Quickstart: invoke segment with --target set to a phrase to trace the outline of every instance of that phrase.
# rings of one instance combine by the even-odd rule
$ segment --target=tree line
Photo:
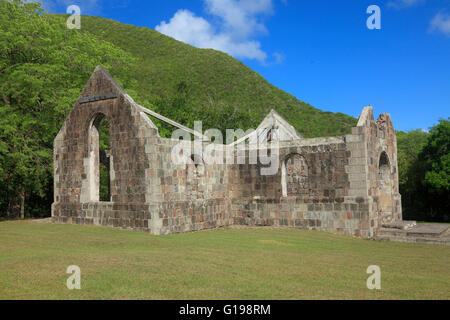
[[[402,200],[404,219],[423,221],[440,222],[450,222],[450,118],[439,120],[439,124],[432,127],[428,133],[421,130],[411,131],[407,133],[399,132],[397,136],[398,151],[399,181],[400,192],[402,196]]]

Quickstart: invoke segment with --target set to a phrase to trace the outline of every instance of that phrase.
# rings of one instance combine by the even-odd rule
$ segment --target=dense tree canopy
[[[52,178],[52,158],[53,140],[66,116],[96,65],[102,64],[112,71],[125,87],[131,83],[129,68],[132,62],[131,55],[107,42],[98,39],[92,35],[69,29],[62,23],[48,18],[47,14],[43,13],[39,3],[24,3],[18,0],[12,1],[0,0],[0,182],[0,211],[10,213],[15,210],[20,210],[23,216],[25,210],[24,205],[26,203],[28,212],[42,209],[32,207],[40,204],[42,198],[47,203],[51,202]],[[28,198],[34,200],[26,202]]]
[[[398,156],[399,166],[400,192],[402,196],[404,212],[404,218],[425,221],[450,221],[450,121],[441,119],[439,124],[430,129],[430,134],[419,130],[398,134],[398,146],[399,152]]]

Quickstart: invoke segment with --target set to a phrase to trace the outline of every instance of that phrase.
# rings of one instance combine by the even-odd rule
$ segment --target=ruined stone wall
[[[367,237],[371,235],[369,219],[369,211],[368,198],[361,194],[352,193],[355,188],[365,182],[365,174],[359,173],[359,164],[352,155],[353,149],[349,148],[345,137],[298,140],[281,146],[279,156],[280,168],[275,176],[263,176],[260,172],[261,165],[235,165],[230,167],[230,196],[235,224],[259,226],[281,226],[305,229],[325,230],[331,232]],[[300,184],[302,189],[296,188],[290,190],[288,183],[293,175],[293,181]],[[302,158],[298,166],[289,167],[292,157]],[[288,187],[283,193],[283,183]],[[356,156],[362,157],[362,153],[356,152]],[[353,172],[358,172],[353,178]],[[299,170],[298,175],[294,170]]]
[[[193,162],[186,164],[176,164],[172,158],[172,152],[174,148],[180,141],[157,137],[147,140],[146,147],[146,152],[151,165],[146,171],[146,175],[149,182],[149,187],[147,191],[147,202],[156,204],[152,207],[153,214],[159,217],[159,225],[154,228],[154,234],[165,234],[195,231],[230,225],[233,223],[227,195],[228,171],[226,164],[206,164],[202,161],[200,156],[197,164]]]
[[[279,164],[274,175],[264,175],[261,170],[266,167],[260,163],[253,164],[249,159],[252,148],[247,146],[244,155],[235,150],[230,163],[230,146],[223,146],[222,164],[210,164],[199,154],[195,154],[187,164],[173,161],[174,149],[181,141],[161,138],[156,127],[143,111],[114,81],[100,66],[95,71],[56,139],[54,148],[55,196],[52,212],[53,222],[98,225],[143,231],[158,235],[195,231],[232,225],[273,226],[321,230],[363,237],[373,237],[383,223],[401,219],[401,198],[398,191],[397,147],[394,129],[389,115],[384,114],[374,123],[372,107],[365,108],[351,134],[340,137],[305,139],[299,137],[291,141],[281,142],[278,156]],[[99,197],[99,136],[97,125],[99,115],[107,117],[110,125],[110,201],[102,202]],[[267,154],[266,150],[258,149],[257,153]],[[208,144],[203,142],[204,151]]]
[[[53,222],[98,225],[145,231],[155,234],[164,234],[193,231],[229,225],[232,221],[227,195],[228,178],[226,165],[185,164],[175,165],[171,158],[173,147],[180,142],[159,137],[157,129],[149,119],[107,74],[104,70],[98,69],[91,78],[81,96],[82,97],[71,112],[55,141],[54,152],[55,174],[55,199],[52,208]],[[105,115],[110,122],[111,168],[110,172],[111,202],[99,202],[99,165],[98,134],[93,123],[98,115]],[[110,98],[106,99],[107,93],[112,93]],[[85,103],[85,99],[97,100]]]
[[[368,151],[367,158],[367,166],[368,194],[373,200],[373,215],[376,220],[377,226],[394,221],[402,221],[401,197],[399,193],[397,150],[396,134],[389,114],[381,114],[379,118],[375,123],[373,120],[373,111],[369,112],[369,120],[362,128],[364,133]]]
[[[150,164],[145,152],[145,136],[158,134],[156,130],[149,125],[147,117],[138,110],[128,101],[112,78],[108,78],[102,69],[96,69],[83,92],[81,97],[97,97],[93,101],[82,103],[78,102],[70,113],[63,127],[55,140],[54,151],[54,170],[55,196],[52,212],[53,221],[64,223],[91,224],[115,227],[130,228],[143,231],[150,231],[149,222],[151,218],[148,204],[146,202],[146,192],[147,180],[145,176],[145,170]],[[98,115],[103,115],[108,118],[110,125],[111,156],[113,165],[111,169],[111,202],[100,202],[98,198],[98,180],[96,176],[98,171],[98,137],[93,129],[93,123]],[[111,98],[105,99],[106,95]]]

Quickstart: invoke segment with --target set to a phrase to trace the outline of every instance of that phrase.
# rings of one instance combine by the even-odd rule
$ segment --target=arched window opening
[[[390,179],[391,172],[390,167],[390,163],[389,158],[386,152],[382,152],[380,156],[379,163],[379,174],[380,180],[386,180]]]
[[[282,165],[282,191],[284,197],[289,196],[296,196],[308,194],[309,192],[308,166],[304,157],[298,154],[295,154],[288,157],[286,161]]]
[[[93,122],[91,130],[91,157],[93,157],[93,188],[92,192],[93,197],[91,200],[96,201],[107,202],[111,202],[111,179],[110,175],[111,167],[111,159],[110,130],[110,126],[108,118],[102,114],[96,116]]]
[[[100,201],[111,202],[111,196],[110,187],[111,189],[110,180],[110,166],[111,162],[110,145],[110,129],[109,122],[107,117],[103,117],[100,121],[98,129],[99,133],[99,147],[100,157],[99,161],[100,171],[100,184],[99,189],[100,197]]]
[[[279,130],[277,126],[272,126],[272,127],[269,131],[268,129],[267,138],[267,142],[279,141]]]

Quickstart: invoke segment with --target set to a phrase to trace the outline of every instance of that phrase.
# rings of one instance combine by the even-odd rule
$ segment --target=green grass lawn
[[[225,229],[169,236],[154,236],[143,233],[106,228],[69,225],[39,224],[29,221],[0,222],[0,299],[450,299],[450,247],[434,245],[378,242],[319,232],[285,229],[250,228],[246,229]],[[71,265],[77,265],[81,268],[82,290],[69,291],[66,286],[66,268]],[[381,266],[382,291],[369,291],[366,286],[367,275],[366,270],[369,265]]]

